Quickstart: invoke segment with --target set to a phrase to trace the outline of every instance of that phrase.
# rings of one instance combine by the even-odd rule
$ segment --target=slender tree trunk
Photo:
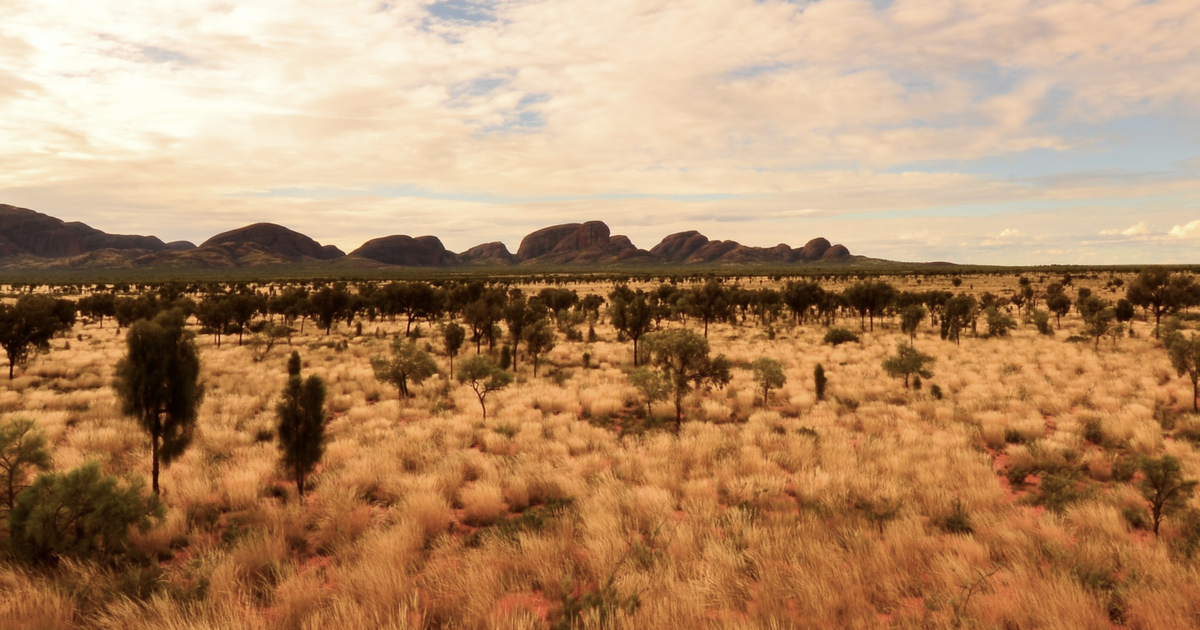
[[[155,496],[159,496],[160,492],[159,482],[160,462],[159,449],[160,451],[160,435],[161,429],[157,415],[156,415],[151,436],[152,442],[152,491]]]
[[[297,466],[296,471],[296,481],[298,493],[298,496],[302,499],[304,495],[304,477],[303,473],[300,469],[300,466]]]
[[[638,367],[638,337],[633,337],[633,349],[634,353],[633,364],[634,368]]]

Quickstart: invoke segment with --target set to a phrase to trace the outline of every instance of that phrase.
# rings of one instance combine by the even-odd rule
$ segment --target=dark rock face
[[[321,260],[331,260],[346,255],[334,246],[323,246],[309,237],[279,225],[268,223],[258,223],[216,235],[203,243],[199,248],[228,245],[237,246],[251,244],[260,246],[268,253],[292,259],[306,257]]]
[[[585,263],[612,262],[637,250],[626,236],[612,236],[607,225],[599,221],[590,221],[582,224],[568,224],[548,227],[531,233],[523,239],[516,255],[517,260],[522,263]]]
[[[810,261],[819,260],[831,246],[830,242],[822,236],[808,241],[800,251],[802,259],[806,261]]]
[[[454,255],[447,251],[439,239],[433,236],[424,236],[415,238],[404,235],[395,235],[371,240],[349,254],[387,264],[407,266],[426,267],[438,266],[451,262]]]
[[[664,262],[671,263],[682,263],[709,242],[708,238],[696,231],[688,231],[667,235],[660,243],[650,250],[651,254]]]
[[[836,260],[848,258],[850,257],[850,252],[844,245],[838,244],[831,247],[823,253],[821,260]]]
[[[516,259],[502,242],[496,241],[475,246],[457,255],[459,262],[470,264],[515,264]]]
[[[174,241],[166,244],[166,251],[188,251],[196,248],[196,245],[189,241]]]
[[[122,235],[109,234],[78,222],[64,222],[59,219],[27,209],[0,204],[0,256],[11,256],[25,254],[45,258],[60,258],[77,256],[105,249],[124,250],[166,251],[169,247],[159,239],[152,236]]]

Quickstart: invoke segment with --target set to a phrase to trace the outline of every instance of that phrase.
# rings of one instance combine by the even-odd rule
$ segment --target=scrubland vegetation
[[[27,288],[0,310],[0,342],[20,300],[33,300],[52,335],[14,354],[14,378],[0,382],[0,626],[7,628],[287,628],[1194,628],[1200,615],[1200,520],[1196,492],[1200,422],[1196,412],[1196,274],[1144,275],[845,278],[628,284],[512,285],[214,286],[57,289]],[[181,307],[200,359],[194,419],[162,408],[186,439],[163,460],[158,498],[151,493],[153,417],[128,411],[129,326],[172,307]],[[81,314],[70,317],[46,295],[75,302]]]

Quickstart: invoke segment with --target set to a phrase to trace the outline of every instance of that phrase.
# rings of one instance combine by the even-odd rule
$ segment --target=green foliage
[[[13,508],[16,497],[25,486],[27,474],[30,469],[47,470],[51,464],[50,454],[46,449],[45,433],[38,429],[34,421],[27,419],[15,419],[13,420],[0,422],[0,478],[0,482],[4,484],[0,491],[9,510]]]
[[[60,558],[108,560],[128,550],[128,532],[132,526],[144,531],[150,529],[153,519],[162,520],[166,510],[154,495],[143,495],[141,481],[135,480],[126,487],[121,487],[116,477],[103,477],[98,464],[91,462],[65,473],[44,473],[19,495],[15,506],[9,517],[10,549],[16,557],[31,563],[53,564]]]
[[[897,378],[903,378],[905,388],[909,388],[909,379],[914,374],[928,379],[934,375],[929,369],[936,361],[934,357],[916,350],[911,346],[898,343],[895,355],[885,359],[882,365],[884,370],[891,376]]]
[[[278,424],[277,430],[283,465],[289,472],[296,483],[299,495],[303,497],[306,477],[320,460],[324,452],[325,428],[329,417],[325,409],[326,389],[325,383],[319,376],[311,375],[303,381],[299,373],[290,376],[276,409]]]
[[[290,356],[287,365],[287,372],[289,377],[301,375],[302,363],[301,357],[298,351],[293,351]]]
[[[857,334],[845,328],[832,328],[826,332],[823,342],[835,346],[849,342],[858,342],[859,338]]]
[[[371,363],[376,379],[397,387],[402,402],[411,397],[408,386],[409,381],[419,384],[437,373],[436,364],[426,351],[415,343],[406,341],[400,337],[396,337],[391,344],[391,357],[377,356],[372,358]]]
[[[522,335],[527,351],[533,359],[533,373],[536,378],[540,356],[555,348],[556,343],[555,332],[545,319],[538,319],[524,329]]]
[[[942,519],[940,524],[942,529],[948,533],[955,534],[973,534],[973,527],[970,521],[969,515],[963,508],[960,500],[955,499],[952,506],[952,511]]]
[[[9,379],[13,379],[15,366],[28,360],[34,352],[49,350],[49,341],[57,334],[72,327],[75,321],[75,304],[69,300],[55,299],[42,295],[26,295],[19,298],[14,305],[0,304],[0,345],[6,352],[9,364]]]
[[[159,491],[159,467],[168,465],[182,453],[190,443],[196,419],[196,410],[203,396],[203,386],[199,383],[200,361],[192,333],[185,330],[183,316],[178,310],[158,314],[154,320],[138,320],[131,325],[126,336],[127,354],[117,363],[113,385],[125,415],[135,417],[151,438],[152,454],[152,490],[157,495]]]
[[[786,382],[783,366],[778,361],[768,357],[760,357],[751,364],[754,381],[763,391],[764,406],[769,403],[770,390],[782,387]]]
[[[1054,336],[1054,331],[1049,322],[1050,316],[1049,312],[1039,309],[1033,311],[1031,318],[1039,334],[1049,336]]]
[[[640,291],[633,295],[631,299],[622,291],[614,291],[610,297],[611,303],[609,310],[613,326],[617,331],[633,341],[634,351],[634,366],[639,365],[639,358],[638,345],[641,338],[650,331],[653,324],[654,310],[647,300],[645,294]],[[589,338],[594,336],[594,328],[589,332]]]
[[[956,343],[960,343],[961,332],[969,327],[974,327],[978,311],[976,301],[972,296],[961,295],[947,300],[943,308],[943,314],[941,320],[941,337],[946,340],[953,339]]]
[[[900,314],[901,322],[901,330],[910,336],[910,345],[915,339],[915,335],[921,322],[926,318],[927,311],[924,306],[917,304],[911,304],[903,309]]]
[[[651,407],[654,402],[666,400],[670,392],[670,383],[660,372],[644,366],[636,369],[628,375],[630,382],[642,395],[646,400],[646,410],[647,416],[651,415]]]
[[[485,418],[487,413],[485,399],[487,395],[506,387],[513,382],[513,374],[496,366],[484,355],[476,354],[463,361],[457,376],[459,382],[469,385],[477,395]]]
[[[818,363],[814,369],[814,380],[815,396],[817,401],[822,401],[825,399],[825,395],[827,384],[827,379],[825,375],[825,371],[822,364]]]
[[[456,322],[450,322],[443,327],[442,334],[445,349],[450,361],[450,372],[453,373],[453,363],[454,357],[458,354],[465,342],[466,336],[465,328]]]
[[[932,397],[937,400],[942,400],[944,395],[942,390],[940,386],[936,384],[932,384],[930,388],[929,392]]]
[[[723,386],[730,381],[730,364],[723,354],[715,357],[709,357],[710,348],[707,340],[689,329],[677,329],[648,335],[646,345],[651,357],[651,363],[663,373],[670,386],[676,409],[676,427],[681,426],[683,398],[694,388],[708,385]]]
[[[1150,505],[1154,534],[1158,536],[1160,524],[1163,518],[1185,508],[1190,497],[1197,487],[1197,480],[1183,480],[1180,463],[1174,456],[1164,455],[1158,458],[1142,457],[1139,467],[1144,476],[1137,484],[1138,489]]]
[[[988,337],[1001,337],[1008,336],[1011,330],[1016,327],[1016,322],[1012,316],[1000,310],[993,306],[986,309],[985,314],[988,326]]]
[[[1179,376],[1187,376],[1193,385],[1193,410],[1200,409],[1200,340],[1195,333],[1185,337],[1182,333],[1173,332],[1164,339],[1172,366],[1176,369]]]

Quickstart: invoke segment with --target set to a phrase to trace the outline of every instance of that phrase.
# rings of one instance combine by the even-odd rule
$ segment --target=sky
[[[799,245],[820,235],[859,254],[893,260],[1001,264],[1196,263],[1200,231],[1200,4],[1193,0],[816,0],[812,2],[608,0],[499,1],[210,0],[0,0],[0,200],[115,233],[138,233],[199,243],[216,233],[260,221],[279,223],[349,252],[368,239],[394,234],[437,235],[453,252],[498,239],[515,251],[523,235],[550,224],[601,220],[645,249],[684,229],[756,246]]]

